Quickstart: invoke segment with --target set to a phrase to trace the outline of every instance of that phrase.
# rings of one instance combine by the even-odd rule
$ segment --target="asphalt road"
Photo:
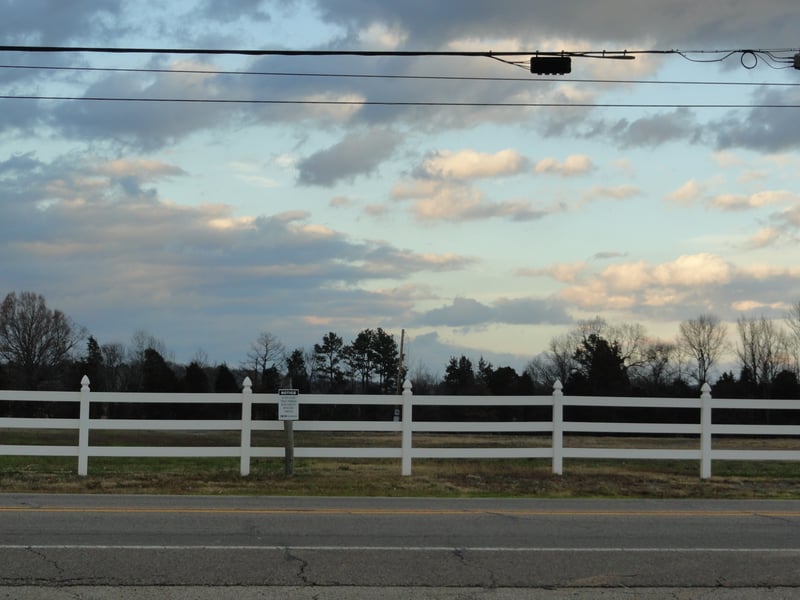
[[[226,597],[220,590],[235,590],[236,598],[523,598],[689,598],[702,589],[704,598],[800,598],[800,501],[710,501],[422,499],[49,495],[0,495],[0,598],[199,598]]]

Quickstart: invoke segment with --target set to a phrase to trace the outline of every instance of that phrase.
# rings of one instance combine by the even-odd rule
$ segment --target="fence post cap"
[[[90,387],[90,380],[87,375],[84,375],[80,381],[81,385],[81,391],[88,391]]]
[[[243,391],[252,391],[252,382],[249,376],[248,377],[247,375],[243,381]]]
[[[553,387],[554,391],[561,391],[563,388],[563,386],[560,380],[558,379],[554,382]]]

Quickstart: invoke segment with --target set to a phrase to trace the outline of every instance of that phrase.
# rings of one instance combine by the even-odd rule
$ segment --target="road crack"
[[[27,547],[26,549],[28,553],[29,553],[51,566],[55,569],[59,580],[63,580],[65,575],[65,571],[63,567],[55,560],[46,555],[44,552],[37,550],[32,547]]]
[[[284,552],[284,556],[287,562],[295,562],[299,563],[298,570],[296,574],[297,578],[305,585],[314,585],[309,580],[306,574],[306,570],[309,564],[307,560],[293,554],[292,555],[291,549],[287,547]]]

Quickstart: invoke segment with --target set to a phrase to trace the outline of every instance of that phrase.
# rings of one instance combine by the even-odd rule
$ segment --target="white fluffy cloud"
[[[420,168],[425,177],[439,179],[464,180],[512,175],[519,173],[524,170],[527,160],[514,150],[506,149],[492,154],[467,149],[453,152],[445,150],[440,151],[425,159]]]
[[[585,155],[572,155],[561,161],[555,158],[546,158],[539,161],[536,165],[534,169],[536,173],[552,173],[564,176],[571,176],[589,173],[594,167],[590,158]]]

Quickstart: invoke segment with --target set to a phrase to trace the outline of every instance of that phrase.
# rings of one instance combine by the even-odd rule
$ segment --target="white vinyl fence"
[[[295,447],[295,458],[361,458],[400,459],[402,475],[411,475],[413,459],[550,459],[553,473],[562,475],[565,458],[610,459],[699,460],[701,479],[711,478],[713,460],[800,461],[800,450],[770,450],[718,449],[711,446],[714,435],[737,438],[800,436],[800,425],[718,424],[712,418],[717,409],[740,411],[743,416],[756,409],[790,411],[800,417],[800,400],[751,400],[711,399],[709,384],[704,384],[700,398],[564,397],[560,381],[555,384],[552,396],[414,396],[407,381],[402,396],[301,394],[300,405],[343,405],[385,406],[387,416],[399,411],[397,420],[344,421],[332,420],[294,420],[293,431],[399,433],[399,446],[379,447]],[[283,458],[285,446],[252,446],[251,439],[254,431],[279,431],[285,429],[282,421],[252,419],[254,404],[277,405],[278,394],[252,394],[250,380],[246,378],[242,394],[159,394],[91,392],[88,378],[83,378],[80,392],[0,391],[0,402],[56,402],[79,403],[79,418],[0,418],[0,431],[12,429],[41,431],[47,429],[78,431],[78,445],[62,446],[26,444],[20,445],[0,444],[0,456],[76,456],[79,475],[87,475],[89,457],[239,457],[241,476],[249,475],[252,458]],[[90,418],[90,406],[94,403],[133,404],[224,404],[241,406],[241,418],[226,420],[171,420]],[[238,431],[240,442],[237,446],[173,447],[90,445],[91,431]],[[467,421],[414,421],[414,408],[423,407],[552,407],[551,420]],[[697,418],[687,423],[659,422],[565,421],[563,412],[571,407],[585,407],[650,410],[665,409],[692,409]],[[564,434],[620,435],[630,437],[673,436],[698,440],[696,448],[633,448],[595,447],[564,446]],[[515,434],[529,437],[532,444],[521,447],[415,447],[414,433],[487,434]],[[543,437],[552,441],[547,447],[540,444]]]

